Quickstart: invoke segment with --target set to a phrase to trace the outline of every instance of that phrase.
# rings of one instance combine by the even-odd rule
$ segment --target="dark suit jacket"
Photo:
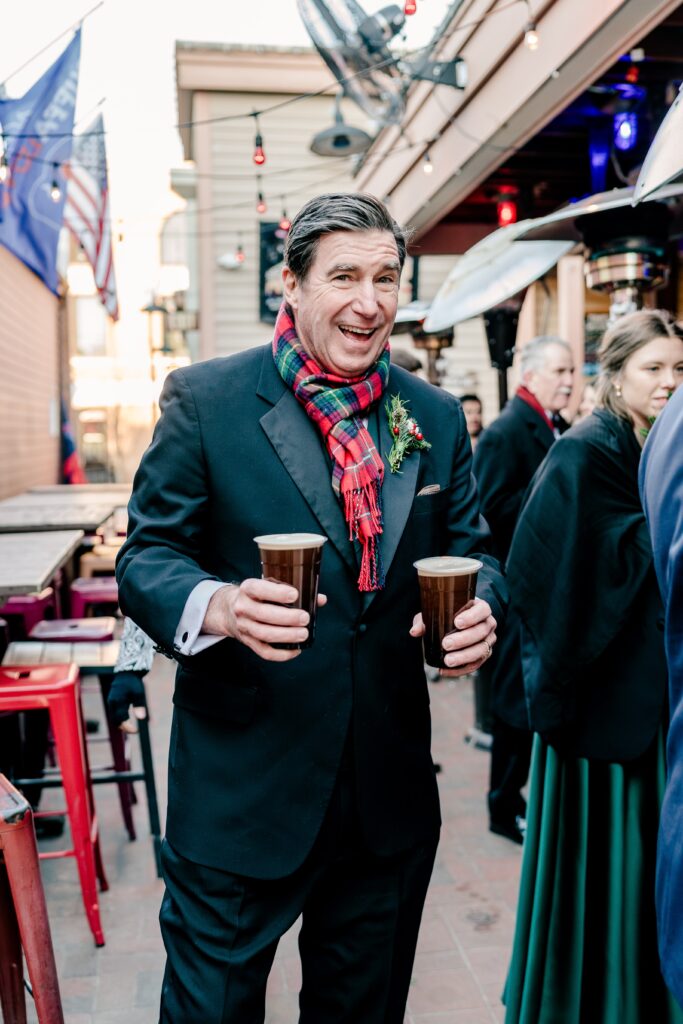
[[[671,722],[667,742],[668,776],[661,816],[658,850],[656,893],[660,951],[664,978],[683,1006],[683,388],[679,388],[655,423],[644,448],[640,471],[641,490],[653,545],[655,566],[665,605],[665,642],[668,666]]]
[[[197,656],[179,658],[170,749],[168,839],[182,855],[199,863],[262,878],[286,876],[301,864],[315,840],[328,804],[349,729],[361,825],[369,846],[379,854],[393,854],[435,836],[439,826],[438,796],[430,754],[430,714],[420,643],[407,634],[420,601],[413,561],[424,556],[443,553],[470,554],[486,550],[488,531],[479,514],[464,417],[456,399],[393,366],[387,396],[400,391],[433,448],[406,458],[398,475],[386,471],[383,488],[384,532],[380,542],[387,576],[383,592],[359,594],[357,558],[339,502],[332,491],[330,465],[319,433],[277,373],[269,346],[200,364],[170,375],[162,396],[162,416],[138,472],[129,509],[131,532],[118,561],[120,606],[169,654],[174,654],[174,634],[190,591],[203,578],[234,581],[261,575],[254,535],[276,532],[323,532],[329,539],[323,550],[321,588],[330,601],[318,616],[315,644],[291,662],[279,665],[262,660],[237,641],[226,639]],[[485,554],[478,591],[500,616],[506,590],[494,560]],[[383,406],[379,417],[371,416],[386,466],[391,439]],[[420,496],[420,489],[438,483],[441,491]]]
[[[493,550],[501,565],[505,563],[525,493],[535,473],[555,440],[553,432],[537,412],[518,396],[514,396],[500,415],[481,435],[473,459],[473,468],[480,497],[481,510],[491,529]],[[512,609],[507,618],[506,628],[499,631],[498,643],[490,660],[479,670],[490,678],[492,707],[496,715],[515,728],[528,729],[528,722],[518,634],[519,620]]]

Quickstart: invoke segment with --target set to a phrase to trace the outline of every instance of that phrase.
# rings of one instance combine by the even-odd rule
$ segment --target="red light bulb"
[[[267,205],[263,195],[261,192],[259,192],[256,207],[256,212],[260,215],[264,215],[267,211]]]
[[[255,146],[253,156],[253,161],[256,165],[261,166],[267,161],[263,147],[263,142],[261,134],[257,133],[255,137]]]
[[[288,232],[291,227],[291,222],[287,216],[284,211],[278,226],[282,232]]]
[[[517,206],[515,202],[511,200],[505,200],[497,203],[497,217],[499,226],[504,227],[517,222]]]
[[[417,10],[417,4],[416,0],[406,0],[404,7],[404,12],[405,16],[411,16],[415,14]]]

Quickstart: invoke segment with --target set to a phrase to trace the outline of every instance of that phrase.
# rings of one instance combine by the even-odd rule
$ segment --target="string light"
[[[262,166],[267,161],[263,147],[263,140],[261,135],[259,122],[257,113],[254,116],[256,130],[253,157],[253,162],[258,166]]]
[[[59,165],[55,162],[53,165],[53,178],[50,190],[50,197],[54,203],[58,203],[60,200],[62,195],[60,187],[57,179],[57,175],[59,170]]]
[[[9,171],[8,165],[7,165],[5,153],[3,148],[3,152],[0,155],[0,183],[4,183],[7,179]]]
[[[279,222],[278,227],[279,231],[287,235],[291,227],[291,221],[288,217],[285,209],[283,205],[282,215]]]
[[[524,43],[529,50],[533,52],[537,50],[540,44],[540,36],[538,32],[536,23],[531,9],[530,0],[526,0],[529,15],[529,19],[525,29]]]
[[[260,215],[267,213],[267,204],[264,197],[261,186],[262,184],[261,175],[257,175],[257,195],[256,212]]]
[[[404,7],[404,16],[411,16],[415,14],[417,10],[417,4],[416,0],[406,0]]]
[[[238,242],[235,252],[235,257],[236,261],[240,264],[244,263],[245,259],[245,254],[241,242]]]
[[[433,171],[433,164],[430,157],[429,150],[424,154],[422,169],[425,175],[430,175]]]

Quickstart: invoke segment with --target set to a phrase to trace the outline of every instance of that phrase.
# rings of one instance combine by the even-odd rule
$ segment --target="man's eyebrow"
[[[342,263],[333,265],[328,272],[330,276],[340,272],[356,272],[359,268],[359,264],[347,263]],[[400,269],[400,264],[398,260],[392,260],[385,263],[379,272],[393,271],[398,272]]]

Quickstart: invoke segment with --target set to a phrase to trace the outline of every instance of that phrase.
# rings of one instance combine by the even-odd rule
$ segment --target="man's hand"
[[[446,652],[445,661],[448,668],[441,670],[443,675],[453,677],[469,674],[479,668],[490,655],[497,638],[495,631],[497,623],[492,614],[488,603],[476,597],[471,607],[458,613],[454,621],[457,632],[447,634],[443,641],[443,647]],[[418,613],[414,619],[410,634],[414,637],[421,637],[425,631],[422,615]]]
[[[145,673],[132,671],[114,672],[112,682],[107,697],[107,708],[114,723],[124,732],[133,733],[137,731],[134,725],[129,718],[129,709],[132,705],[134,718],[139,720],[147,717],[145,690],[142,678]]]
[[[228,585],[216,591],[209,602],[201,632],[233,638],[244,644],[265,660],[279,662],[290,661],[302,652],[296,650],[284,650],[272,647],[272,643],[303,643],[308,637],[309,614],[305,611],[291,607],[298,597],[296,589],[288,585],[261,579],[252,578],[244,581],[238,586]],[[327,601],[326,595],[319,594],[317,607],[322,607]]]

